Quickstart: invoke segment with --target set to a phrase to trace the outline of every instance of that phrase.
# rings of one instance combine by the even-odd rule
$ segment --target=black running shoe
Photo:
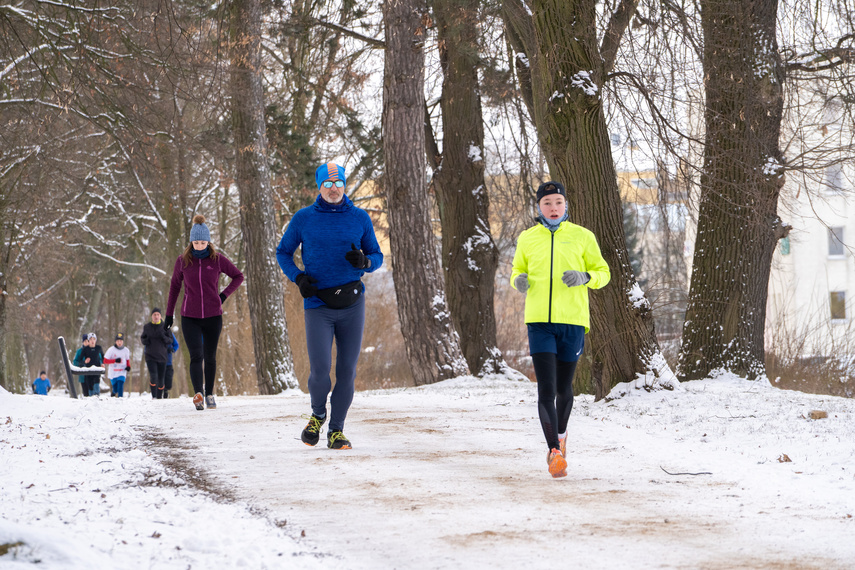
[[[322,418],[312,414],[307,425],[302,432],[301,439],[306,445],[314,446],[319,442],[319,438],[321,427],[326,422],[326,417]]]
[[[333,449],[352,449],[351,443],[344,435],[342,431],[338,430],[328,432],[328,448]]]

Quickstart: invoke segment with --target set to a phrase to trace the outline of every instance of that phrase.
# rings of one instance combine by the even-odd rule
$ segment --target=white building
[[[855,191],[852,185],[851,167],[838,164],[826,168],[821,181],[811,181],[805,176],[787,182],[782,198],[781,217],[793,227],[788,237],[780,241],[773,258],[767,307],[767,349],[772,351],[787,350],[792,356],[807,357],[841,355],[852,352],[855,345],[852,326],[855,290]]]

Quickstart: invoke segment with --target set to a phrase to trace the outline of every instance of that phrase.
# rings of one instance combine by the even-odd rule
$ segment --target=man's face
[[[157,323],[161,321],[161,313],[159,312],[155,312],[151,314],[151,319],[153,323]]]
[[[116,346],[120,348],[123,346],[123,341],[122,339],[118,339],[117,341],[116,339]]]
[[[551,220],[557,220],[564,214],[566,207],[566,202],[563,196],[559,194],[551,194],[542,198],[539,203],[542,214],[547,218]]]
[[[46,373],[42,373],[41,375],[40,373],[40,378],[43,380],[47,379],[46,378]]]
[[[328,203],[333,204],[337,204],[342,200],[344,192],[344,182],[341,180],[326,180],[321,185],[320,190],[322,198]]]

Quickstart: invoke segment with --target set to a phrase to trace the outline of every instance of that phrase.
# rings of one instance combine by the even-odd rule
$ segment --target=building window
[[[790,241],[788,236],[780,239],[780,251],[782,255],[790,255]]]
[[[841,291],[837,291],[835,292],[830,292],[830,308],[832,320],[846,320],[845,297],[845,292]]]
[[[844,227],[830,227],[828,230],[828,256],[844,256]]]

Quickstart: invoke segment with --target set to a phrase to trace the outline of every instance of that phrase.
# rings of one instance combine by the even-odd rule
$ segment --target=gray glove
[[[573,287],[583,285],[590,281],[590,277],[587,273],[574,270],[568,270],[563,273],[562,282],[569,287]]]
[[[527,274],[520,274],[514,279],[514,284],[517,290],[522,293],[526,293],[530,286]]]

